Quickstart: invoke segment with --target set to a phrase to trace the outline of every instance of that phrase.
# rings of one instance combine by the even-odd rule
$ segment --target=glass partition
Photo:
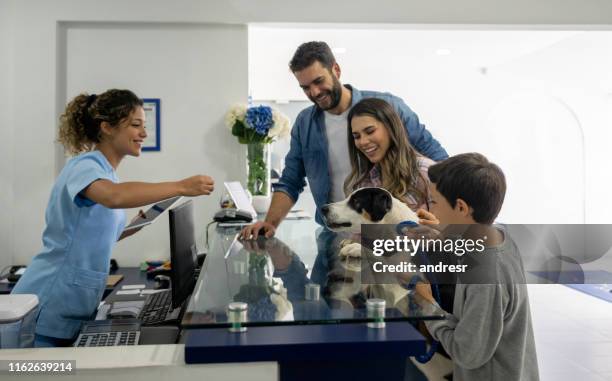
[[[425,308],[436,313],[424,313],[422,301],[416,302],[413,292],[401,284],[362,284],[360,258],[339,256],[338,252],[343,240],[350,238],[321,228],[311,220],[287,220],[281,225],[275,238],[244,241],[237,239],[240,227],[216,227],[210,249],[182,322],[183,327],[229,326],[227,309],[230,303],[241,302],[248,304],[246,325],[314,324],[375,321],[375,317],[368,317],[366,303],[368,299],[381,299],[385,301],[385,321],[409,321],[444,318],[440,309]]]

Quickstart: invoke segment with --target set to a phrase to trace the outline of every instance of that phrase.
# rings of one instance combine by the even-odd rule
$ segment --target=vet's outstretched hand
[[[202,175],[197,175],[182,180],[179,182],[181,186],[181,194],[184,196],[189,196],[191,197],[203,195],[210,195],[214,190],[214,180],[210,176]]]

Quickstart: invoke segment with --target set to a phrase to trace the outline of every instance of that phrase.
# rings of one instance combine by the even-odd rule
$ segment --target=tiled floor
[[[567,380],[592,381],[612,380],[612,304],[561,285],[529,285],[529,292],[541,381],[563,381]]]

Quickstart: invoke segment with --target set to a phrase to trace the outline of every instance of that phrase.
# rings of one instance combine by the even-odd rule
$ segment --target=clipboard
[[[145,218],[140,217],[135,221],[123,229],[126,231],[148,225],[152,223],[162,214],[169,209],[179,201],[183,196],[177,196],[159,202],[153,205],[145,213]]]

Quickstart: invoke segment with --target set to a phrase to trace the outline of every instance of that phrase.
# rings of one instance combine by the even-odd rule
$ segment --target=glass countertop
[[[342,257],[338,255],[341,242],[350,237],[324,229],[311,220],[286,220],[280,226],[274,238],[243,241],[238,239],[239,227],[217,227],[211,237],[211,245],[182,322],[183,328],[216,327],[230,326],[228,319],[228,307],[230,303],[239,302],[247,303],[247,326],[302,324],[331,324],[375,321],[374,317],[368,317],[366,303],[368,299],[383,299],[385,303],[385,321],[410,321],[443,319],[442,310],[423,305],[423,301],[398,283],[392,284],[362,284],[360,259]],[[425,314],[424,310],[437,312]]]

